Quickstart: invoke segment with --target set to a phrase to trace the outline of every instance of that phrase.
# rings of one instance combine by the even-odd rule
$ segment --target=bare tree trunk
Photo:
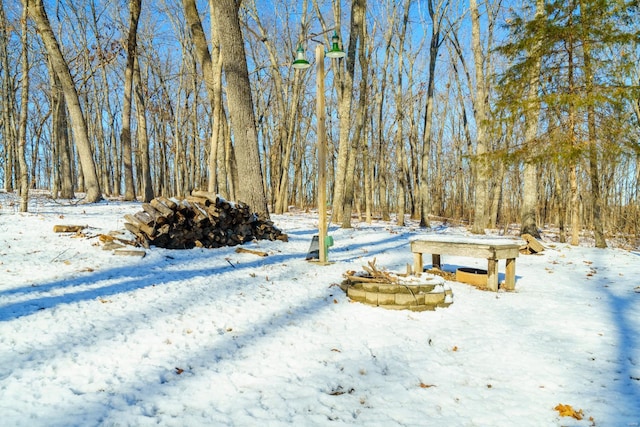
[[[127,40],[127,60],[125,72],[123,111],[121,135],[121,142],[123,150],[124,178],[125,190],[124,199],[130,201],[136,199],[133,172],[133,163],[131,133],[131,120],[133,84],[133,79],[135,58],[137,54],[137,33],[138,25],[141,9],[141,0],[129,0],[129,21],[130,25]]]
[[[280,214],[286,212],[288,207],[289,195],[289,170],[294,142],[294,127],[297,122],[299,112],[298,108],[302,86],[301,77],[298,75],[295,79],[292,98],[289,104],[289,108],[285,110],[286,116],[283,116],[283,121],[287,126],[286,132],[283,133],[284,143],[284,152],[280,161],[280,178],[278,183],[277,192],[275,200],[275,212]]]
[[[351,131],[351,119],[353,95],[353,74],[356,58],[357,31],[352,28],[346,58],[346,71],[341,66],[341,60],[334,61],[334,83],[337,89],[339,124],[340,122],[338,156],[334,186],[332,206],[332,221],[342,222],[345,202],[344,198],[346,173],[348,173],[349,157],[352,153],[352,143],[350,139]],[[333,11],[336,22],[335,29],[339,34],[340,30],[340,1],[332,0]],[[366,8],[366,0],[353,0],[352,5],[352,15],[357,15],[360,7]],[[313,1],[319,16],[321,16],[318,6],[317,1]],[[328,31],[323,20],[323,30]],[[352,26],[355,23],[352,18]]]
[[[10,26],[7,21],[4,6],[4,2],[0,0],[0,49],[1,63],[0,70],[4,70],[4,76],[2,80],[2,115],[1,119],[2,139],[4,147],[4,189],[8,192],[13,191],[14,175],[14,153],[16,149],[17,141],[15,122],[15,108],[14,103],[15,95],[12,86],[10,71],[10,61],[8,49],[8,45],[9,41],[7,31]]]
[[[400,33],[398,40],[398,45],[399,49],[397,62],[398,66],[398,71],[395,97],[396,109],[396,131],[395,142],[397,154],[398,169],[397,173],[399,177],[397,185],[398,190],[397,213],[397,223],[400,227],[405,225],[406,200],[407,182],[407,163],[403,129],[405,117],[404,112],[404,108],[398,107],[402,105],[403,87],[403,69],[406,31],[409,19],[411,0],[406,0],[404,4],[404,9]]]
[[[275,103],[279,119],[275,126],[274,139],[270,152],[270,171],[274,212],[279,213],[285,212],[288,206],[289,198],[289,172],[294,141],[294,135],[299,111],[302,88],[302,73],[295,73],[293,81],[289,87],[286,86],[281,74],[281,59],[276,45],[261,22],[255,1],[251,1],[249,7],[249,11],[258,28],[259,36],[267,51],[271,67],[271,76],[273,80]],[[301,8],[303,15],[301,19],[303,23],[301,31],[306,27],[307,0],[303,0]],[[307,35],[300,34],[300,40]],[[287,99],[289,92],[291,96]]]
[[[359,93],[358,108],[356,112],[356,119],[355,128],[352,136],[350,152],[345,173],[342,207],[337,209],[342,211],[342,228],[351,228],[351,219],[354,197],[355,175],[355,166],[361,142],[363,138],[365,115],[367,107],[368,64],[369,60],[366,54],[365,46],[366,38],[366,0],[353,1],[352,11],[351,32],[349,48],[355,50],[359,39],[358,61],[361,69],[361,78],[359,88]],[[349,80],[353,81],[353,70],[354,66],[351,66],[351,76]]]
[[[148,133],[145,102],[143,92],[143,86],[138,58],[137,54],[134,63],[134,73],[133,77],[137,124],[136,130],[137,134],[137,142],[139,157],[139,162],[141,169],[141,190],[143,202],[150,202],[154,197],[154,193],[151,170]]]
[[[216,168],[220,163],[225,164],[219,159],[224,159],[226,151],[223,130],[228,124],[223,104],[222,93],[222,81],[223,67],[220,49],[220,40],[219,33],[213,19],[210,19],[210,28],[212,49],[211,53],[212,61],[213,85],[213,101],[212,109],[213,113],[212,132],[210,146],[209,171],[210,174],[208,183],[209,191],[213,192],[219,190],[220,175],[226,178],[224,172],[225,168]],[[209,1],[210,16],[214,14],[213,2]]]
[[[588,148],[589,174],[591,185],[591,198],[593,214],[593,223],[596,248],[606,248],[607,244],[604,235],[604,229],[602,219],[602,196],[600,184],[598,157],[596,117],[595,107],[593,103],[587,103]],[[592,65],[591,46],[586,34],[582,39],[583,66],[584,70],[586,97],[590,99],[594,97],[594,74]],[[580,0],[581,12],[585,14],[584,0]]]
[[[380,74],[380,80],[378,92],[376,96],[376,113],[378,124],[372,144],[374,140],[377,148],[375,166],[372,172],[372,179],[377,190],[377,194],[379,199],[379,206],[382,220],[387,221],[390,219],[389,206],[387,196],[387,188],[388,172],[386,164],[387,156],[386,158],[387,148],[385,145],[385,141],[383,121],[386,104],[386,97],[387,75],[392,52],[392,43],[394,32],[394,25],[388,25],[384,35],[385,48],[384,53],[385,57]],[[372,124],[372,133],[375,128]],[[374,80],[376,74],[374,73]]]
[[[365,200],[365,219],[366,223],[371,224],[373,219],[372,217],[374,196],[373,191],[373,174],[371,164],[371,155],[369,150],[369,146],[365,144],[363,152],[363,168]],[[374,140],[373,129],[371,122],[374,119],[371,119],[369,126],[370,137],[372,142]]]
[[[490,186],[489,211],[489,228],[495,229],[501,218],[501,206],[503,206],[503,184],[505,173],[505,166],[503,162],[497,161],[492,168],[493,172],[492,173],[493,182]],[[510,138],[512,135],[508,135],[506,139]]]
[[[197,58],[202,68],[205,86],[209,95],[210,102],[213,100],[214,76],[212,60],[208,45],[200,17],[197,9],[195,0],[183,0],[183,5],[187,24],[190,30]]]
[[[459,151],[460,155],[457,158],[458,163],[457,167],[458,187],[463,191],[459,191],[456,205],[456,210],[458,218],[468,218],[470,223],[472,214],[471,207],[473,203],[472,198],[472,192],[475,187],[476,169],[476,163],[472,161],[469,166],[469,179],[465,180],[460,176],[463,169],[464,148],[466,147],[467,156],[473,156],[473,143],[465,101],[465,97],[461,80],[460,75],[463,74],[467,83],[469,90],[472,90],[473,84],[471,74],[468,67],[458,38],[456,34],[452,33],[450,39],[453,48],[460,61],[461,68],[459,68],[455,62],[452,65],[455,72],[455,81],[457,85],[459,93],[457,99],[459,106],[459,110],[462,116],[462,132],[464,137],[459,143]]]
[[[430,184],[433,189],[430,196],[432,197],[431,204],[431,212],[439,216],[445,215],[445,189],[447,184],[443,175],[443,170],[445,166],[441,160],[445,158],[444,153],[445,132],[446,126],[440,124],[437,136],[435,139],[435,153],[434,160],[430,166],[433,172]],[[440,117],[447,117],[451,96],[447,93],[444,97],[440,113]],[[452,85],[448,82],[446,86],[449,93],[451,86]]]
[[[580,206],[577,171],[577,161],[572,155],[570,159],[569,172],[570,201],[571,233],[570,244],[575,246],[579,244],[580,226],[580,214],[579,210]],[[567,46],[567,51],[568,57],[567,61],[568,73],[568,89],[570,98],[568,108],[568,133],[570,145],[572,150],[576,149],[577,145],[576,126],[576,107],[574,99],[575,95],[575,80],[574,71],[575,67],[574,60],[574,41],[571,37]]]
[[[570,244],[575,246],[579,245],[580,225],[580,199],[578,189],[577,167],[575,163],[572,163],[569,168],[570,192],[570,201],[571,223],[571,235]]]
[[[29,96],[29,75],[28,42],[28,30],[27,26],[28,6],[29,0],[25,0],[21,21],[21,41],[22,49],[21,60],[22,72],[21,91],[20,114],[18,136],[18,154],[20,177],[20,212],[28,212],[29,190],[28,168],[25,151],[28,114]]]
[[[416,104],[412,104],[409,115],[410,119],[409,136],[409,154],[410,166],[408,169],[408,184],[411,190],[409,195],[411,210],[411,219],[420,220],[420,189],[419,185],[420,167],[418,159],[420,156],[420,139],[418,127],[418,123],[420,120],[420,108],[416,108]],[[409,81],[413,81],[413,77]]]
[[[29,13],[35,22],[46,49],[51,59],[53,68],[60,79],[70,116],[86,189],[86,201],[90,203],[102,200],[102,195],[94,161],[86,123],[76,88],[68,66],[63,56],[58,43],[54,35],[44,7],[43,0],[32,0],[33,4],[29,6]],[[28,1],[22,0],[24,4]]]
[[[30,161],[33,166],[30,170],[30,175],[28,183],[30,189],[43,188],[42,182],[50,182],[46,177],[46,171],[42,169],[41,164],[46,163],[50,159],[41,157],[41,153],[47,153],[47,148],[46,144],[39,144],[43,140],[42,135],[44,129],[47,116],[41,117],[43,116],[38,117],[38,114],[34,114],[34,118],[31,123],[35,123],[32,128],[33,136],[30,138],[33,142],[31,148],[31,156]],[[39,177],[44,174],[44,181]],[[40,120],[36,120],[37,117]]]
[[[255,118],[244,43],[238,13],[238,6],[235,0],[218,0],[214,5],[214,16],[218,29],[226,29],[220,32],[220,36],[223,65],[227,83],[228,105],[234,134],[235,152],[238,160],[239,172],[242,178],[239,182],[238,196],[240,200],[246,203],[262,218],[269,218],[266,198],[263,183]]]
[[[222,102],[222,61],[220,53],[219,37],[217,28],[213,18],[211,21],[211,39],[212,51],[210,51],[201,21],[196,6],[195,0],[182,0],[186,19],[191,32],[197,58],[202,68],[204,81],[212,111],[212,128],[209,147],[208,169],[209,173],[207,191],[214,192],[218,191],[218,176],[217,163],[219,147],[223,147],[221,131],[221,121],[225,119]],[[209,3],[210,15],[213,17],[215,13],[213,0]]]
[[[239,180],[237,162],[234,148],[231,137],[231,132],[227,120],[221,123],[223,127],[222,132],[222,136],[224,143],[222,152],[224,161],[225,179],[226,193],[230,199],[235,200],[239,197]]]
[[[429,185],[429,163],[432,141],[433,115],[434,113],[433,108],[435,89],[435,72],[439,49],[441,45],[441,26],[449,4],[448,0],[438,0],[438,3],[434,4],[434,0],[428,0],[428,6],[429,14],[432,22],[431,29],[431,35],[429,55],[429,66],[427,88],[427,96],[425,108],[424,125],[424,131],[422,140],[422,144],[420,178],[419,188],[420,194],[420,227],[429,227],[429,215],[431,212],[431,205]]]
[[[89,135],[93,135],[96,145],[96,165],[102,191],[106,194],[121,195],[122,169],[123,160],[122,147],[118,142],[116,134],[116,114],[111,104],[113,80],[108,73],[112,55],[111,47],[99,41],[94,44],[95,52],[90,51],[89,42],[86,38],[80,47],[85,65],[93,62],[91,56],[97,59],[97,66],[100,70],[101,81],[99,83],[93,67],[90,71],[90,75],[94,81],[91,85],[95,101],[86,103],[87,108],[85,112]],[[101,12],[97,10],[96,2],[90,1],[88,5],[89,11],[78,2],[70,2],[69,6],[78,17],[80,26],[84,27],[83,13],[91,14],[90,25],[95,34],[100,34],[103,30],[100,25]],[[60,26],[58,31],[65,31],[64,26]],[[93,107],[94,113],[90,112]],[[104,126],[105,120],[108,125]],[[88,31],[83,28],[84,32]]]
[[[47,65],[49,70],[50,82],[52,118],[52,141],[55,148],[55,154],[53,157],[53,162],[59,169],[59,196],[58,191],[54,191],[53,197],[60,197],[64,199],[72,199],[74,196],[73,149],[69,139],[68,122],[66,104],[62,91],[59,78],[53,69],[50,58],[47,58]]]
[[[557,219],[559,231],[559,242],[564,243],[566,242],[566,231],[565,222],[567,214],[567,201],[565,197],[566,191],[563,190],[562,176],[565,174],[561,174],[557,166],[554,170],[555,177],[554,194],[555,201],[557,210]]]
[[[487,97],[485,76],[484,69],[485,56],[483,52],[480,37],[480,15],[476,0],[470,0],[470,7],[472,23],[472,48],[474,60],[476,82],[475,101],[476,145],[475,159],[476,167],[475,198],[474,209],[474,219],[472,228],[472,232],[478,234],[484,234],[487,221],[488,191],[487,190],[489,165],[486,158],[487,148],[487,143],[486,139],[487,135]]]
[[[228,122],[221,122],[220,125],[219,135],[220,137],[217,143],[217,148],[218,152],[216,157],[217,161],[217,174],[218,178],[217,183],[217,190],[224,198],[233,199],[234,192],[232,188],[233,182],[230,165],[231,149],[231,144],[229,136],[228,126]]]
[[[535,17],[536,23],[539,29],[539,34],[535,44],[532,48],[530,56],[534,58],[534,64],[531,69],[528,81],[528,85],[527,100],[525,116],[525,144],[529,145],[531,151],[535,145],[535,140],[538,130],[538,118],[540,110],[540,105],[538,99],[538,91],[540,84],[541,54],[540,50],[543,40],[543,33],[540,28],[545,18],[544,0],[536,0],[536,13]],[[538,202],[538,167],[532,158],[525,160],[524,164],[523,179],[523,195],[521,217],[521,234],[528,234],[536,238],[541,238],[536,221],[536,213]]]

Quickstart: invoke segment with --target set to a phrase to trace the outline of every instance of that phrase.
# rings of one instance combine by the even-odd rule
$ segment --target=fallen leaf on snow
[[[554,409],[558,411],[560,416],[567,417],[571,417],[577,420],[582,420],[584,416],[583,410],[581,409],[577,411],[574,410],[571,405],[558,404]]]
[[[422,382],[419,384],[420,388],[427,388],[436,387],[436,385],[432,384],[426,384]]]

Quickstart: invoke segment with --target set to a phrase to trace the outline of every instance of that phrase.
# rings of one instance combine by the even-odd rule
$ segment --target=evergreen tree
[[[526,165],[557,159],[560,167],[568,167],[571,193],[572,227],[572,243],[577,245],[579,198],[577,172],[583,160],[587,160],[590,187],[588,200],[590,204],[597,247],[606,247],[601,210],[603,202],[599,166],[606,141],[616,141],[607,133],[615,130],[609,126],[598,126],[601,121],[612,119],[608,114],[612,105],[625,105],[629,108],[637,88],[630,79],[628,64],[614,59],[630,49],[638,49],[637,1],[576,0],[564,1],[557,0],[546,3],[543,12],[538,0],[536,14],[531,13],[535,5],[529,3],[508,21],[509,41],[498,49],[509,59],[509,67],[500,74],[498,87],[500,98],[498,108],[509,110],[512,123],[523,120],[527,135],[517,151],[511,154]],[[523,232],[531,230],[530,203],[526,203],[522,213]],[[531,131],[533,119],[538,121],[534,135]],[[528,187],[527,192],[536,190]]]

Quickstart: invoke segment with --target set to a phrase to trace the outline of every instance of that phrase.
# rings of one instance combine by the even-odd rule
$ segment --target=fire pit
[[[344,280],[341,286],[351,300],[374,306],[390,309],[404,309],[416,311],[434,310],[438,307],[448,307],[453,301],[453,295],[451,289],[442,277],[426,273],[422,273],[418,275],[398,274],[376,268],[375,260],[364,267],[364,271],[356,272],[352,271],[345,273],[346,280]]]

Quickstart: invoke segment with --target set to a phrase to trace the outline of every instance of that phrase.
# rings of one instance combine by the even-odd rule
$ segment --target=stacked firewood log
[[[143,210],[133,215],[129,214],[125,215],[125,228],[135,235],[138,243],[147,248],[151,246],[173,249],[189,249],[195,247],[213,248],[238,245],[249,241],[265,239],[287,241],[287,236],[270,221],[259,219],[257,215],[251,212],[249,205],[228,201],[215,194],[196,190],[184,200],[169,199],[165,197],[158,197],[142,205]]]

